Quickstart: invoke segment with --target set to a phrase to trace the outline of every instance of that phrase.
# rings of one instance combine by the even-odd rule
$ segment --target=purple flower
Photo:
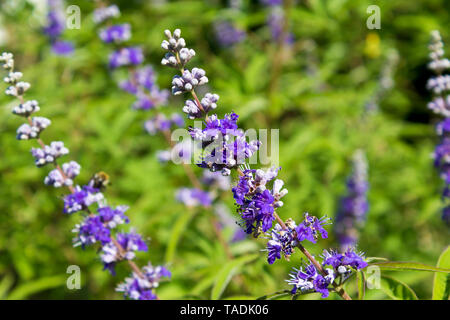
[[[22,104],[20,104],[13,109],[13,114],[24,117],[27,117],[34,113],[39,111],[41,109],[40,108],[37,101],[35,100],[29,100],[31,101],[27,101]]]
[[[190,134],[194,140],[201,142],[206,151],[197,165],[203,168],[208,168],[212,171],[222,171],[222,174],[229,175],[231,169],[235,168],[242,164],[256,152],[260,146],[260,142],[256,140],[247,143],[243,130],[239,129],[237,125],[237,120],[239,116],[234,113],[225,115],[224,119],[220,119],[215,115],[211,115],[206,121],[205,129],[197,128],[190,128]]]
[[[62,165],[62,169],[55,169],[51,171],[44,180],[44,184],[52,186],[56,188],[64,186],[70,186],[73,184],[73,180],[80,172],[81,167],[76,161],[71,161]],[[62,171],[63,172],[65,176],[62,175]]]
[[[187,114],[188,118],[191,119],[201,118],[203,117],[203,113],[207,113],[206,114],[217,107],[217,103],[220,97],[216,94],[208,93],[206,93],[204,97],[201,101],[200,103],[203,110],[204,111],[201,110],[195,101],[190,99],[186,100],[185,105],[183,108],[183,112]]]
[[[307,240],[315,244],[320,234],[323,240],[328,237],[328,233],[323,227],[324,225],[329,224],[329,218],[323,217],[320,219],[314,216],[309,216],[309,214],[305,213],[304,221],[298,225],[296,229],[298,242],[299,241]]]
[[[32,120],[32,124],[30,125],[26,123],[21,125],[18,129],[17,132],[17,139],[20,140],[26,140],[38,138],[41,132],[51,124],[51,122],[49,119],[42,117],[33,117]]]
[[[47,145],[43,148],[32,148],[31,152],[34,158],[35,158],[35,162],[36,166],[40,167],[45,165],[49,163],[52,163],[58,158],[69,153],[68,149],[64,147],[64,143],[60,141],[55,142],[51,142],[50,146]]]
[[[80,211],[94,203],[98,203],[103,200],[103,194],[97,189],[90,186],[84,186],[82,187],[76,186],[74,192],[64,197],[64,208],[63,213],[71,214]]]
[[[212,202],[211,196],[209,193],[199,189],[193,188],[182,188],[178,190],[176,195],[176,199],[184,204],[189,207],[197,206],[200,205],[206,207],[210,206]]]
[[[129,219],[124,213],[128,210],[128,206],[119,206],[114,209],[108,206],[98,208],[97,211],[99,215],[101,220],[107,227],[111,229],[116,227],[117,225],[125,223],[129,223]]]
[[[287,194],[287,189],[281,189],[283,185],[283,181],[278,179],[274,181],[272,190],[268,189],[266,184],[274,179],[277,175],[279,168],[272,167],[266,171],[260,170],[252,170],[248,169],[244,171],[237,184],[232,190],[238,209],[238,213],[240,213],[246,233],[253,234],[256,238],[261,232],[267,232],[272,226],[274,218],[274,208],[284,205],[280,199]]]
[[[192,91],[197,86],[205,84],[208,82],[208,79],[205,74],[206,74],[204,70],[199,68],[193,68],[192,71],[188,70],[184,70],[181,76],[177,75],[173,77],[172,84],[172,95],[178,95],[183,93]]]
[[[106,43],[113,43],[111,42],[118,43],[123,42],[129,40],[131,37],[131,28],[129,24],[121,24],[117,25],[114,25],[101,29],[99,35],[102,41]]]
[[[295,223],[289,227],[285,230],[278,224],[275,225],[270,234],[271,237],[267,244],[268,258],[268,263],[273,264],[276,259],[281,259],[281,252],[288,261],[289,257],[293,252],[296,242],[294,231],[295,231]]]
[[[159,284],[162,278],[170,278],[171,276],[170,272],[164,267],[160,266],[154,267],[150,264],[142,268],[142,278],[138,275],[136,273],[132,273],[131,277],[126,278],[125,281],[116,288],[116,291],[124,293],[124,297],[135,300],[154,300],[158,298],[153,291]]]
[[[87,216],[81,224],[77,224],[73,230],[73,232],[78,233],[77,237],[74,240],[74,245],[76,246],[81,245],[82,249],[87,245],[95,244],[98,240],[103,245],[105,245],[111,241],[110,233],[110,229],[106,227],[99,216]]]
[[[214,25],[214,29],[216,37],[220,45],[224,47],[228,47],[240,42],[246,37],[245,31],[235,28],[231,23],[227,22],[216,22]]]
[[[260,0],[261,3],[266,6],[281,6],[283,4],[283,0]]]
[[[133,230],[129,233],[119,233],[117,236],[117,244],[118,242],[124,251],[120,253],[117,247],[113,242],[106,243],[102,248],[102,253],[99,255],[104,265],[104,270],[109,270],[111,274],[115,275],[115,266],[119,261],[124,260],[131,260],[135,258],[135,251],[147,251],[148,249],[147,245],[139,234],[135,233]],[[101,213],[105,216],[105,211]],[[111,213],[106,213],[107,215],[111,215]]]
[[[111,6],[103,7],[99,8],[94,11],[93,15],[93,19],[96,24],[99,24],[110,18],[116,18],[120,16],[120,12],[119,8],[115,5],[109,5]]]
[[[48,35],[51,39],[55,39],[59,37],[63,32],[65,28],[65,20],[63,8],[63,4],[62,0],[48,0],[47,2],[49,9],[47,16],[47,25],[43,28],[44,33]]]
[[[68,41],[56,41],[52,43],[52,52],[58,55],[67,55],[65,56],[72,54],[74,51],[74,46],[72,42]]]
[[[365,261],[362,253],[356,253],[354,248],[348,248],[344,253],[340,253],[332,250],[328,251],[325,250],[323,256],[324,259],[322,264],[325,266],[327,265],[332,266],[335,271],[335,276],[341,275],[348,276],[351,272],[351,268],[358,270],[363,269],[369,265]]]
[[[334,230],[342,249],[354,246],[358,239],[358,231],[363,225],[366,219],[366,215],[369,208],[367,197],[367,193],[369,186],[367,179],[367,162],[363,150],[357,150],[353,156],[353,171],[347,182],[348,195],[342,198],[340,209],[336,217]]]
[[[118,67],[134,65],[138,65],[142,63],[144,58],[141,48],[137,47],[125,47],[127,48],[122,48],[110,54],[109,59],[109,67],[113,69]]]
[[[305,267],[301,267],[298,269],[294,268],[294,272],[290,273],[290,279],[286,280],[288,284],[293,285],[291,292],[292,294],[296,294],[299,289],[303,293],[310,291],[318,292],[322,294],[322,298],[326,298],[329,296],[329,292],[328,287],[334,280],[333,272],[330,268],[326,270],[327,274],[326,276],[321,275],[312,263]]]
[[[170,130],[172,125],[175,124],[175,121],[178,122],[177,118],[174,122],[172,117],[172,119],[168,119],[164,114],[158,113],[157,115],[150,119],[145,122],[144,125],[145,130],[151,135],[154,135],[159,132],[162,132]]]
[[[438,124],[436,128],[436,132],[441,138],[441,142],[436,146],[434,154],[434,165],[438,170],[445,183],[445,187],[442,195],[444,199],[450,198],[450,137],[449,133],[450,129],[450,75],[442,74],[450,69],[450,60],[444,58],[444,45],[438,31],[432,31],[432,40],[429,46],[430,52],[430,57],[431,61],[428,66],[437,76],[428,80],[427,87],[433,94],[433,101],[428,104],[428,107],[436,113],[441,115],[446,118]],[[445,222],[450,225],[448,206],[443,209],[442,217]]]

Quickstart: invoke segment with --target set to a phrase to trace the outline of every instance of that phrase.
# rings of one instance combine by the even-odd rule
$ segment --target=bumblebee
[[[93,188],[99,189],[103,191],[110,183],[109,175],[106,173],[102,171],[99,172],[94,174],[89,183]]]

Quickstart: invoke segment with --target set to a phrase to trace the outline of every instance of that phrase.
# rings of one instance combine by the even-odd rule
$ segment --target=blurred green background
[[[212,91],[222,96],[217,111],[221,115],[232,110],[239,114],[241,128],[280,128],[280,178],[285,180],[289,193],[284,199],[285,206],[278,211],[281,217],[299,219],[305,210],[315,215],[335,216],[351,168],[349,160],[357,148],[366,150],[369,165],[370,209],[366,226],[362,232],[358,248],[368,255],[399,261],[416,261],[435,265],[440,253],[449,242],[449,231],[440,219],[442,183],[432,165],[431,153],[437,141],[433,128],[436,118],[425,106],[431,98],[424,85],[431,74],[427,69],[429,33],[439,28],[448,49],[450,45],[450,2],[445,0],[390,1],[310,0],[294,1],[294,6],[288,10],[289,24],[295,40],[280,53],[279,44],[271,40],[266,21],[268,10],[256,1],[243,0],[240,9],[230,9],[228,1],[115,1],[123,13],[118,20],[132,25],[132,43],[143,46],[147,62],[156,68],[160,87],[168,88],[174,71],[161,66],[163,29],[181,28],[188,45],[198,53],[189,65],[206,69]],[[46,14],[40,9],[40,1],[0,0],[0,50],[14,52],[17,67],[32,86],[26,97],[40,101],[41,115],[52,119],[52,126],[42,134],[45,141],[63,140],[70,150],[69,158],[79,162],[83,169],[77,182],[84,183],[96,172],[103,170],[111,176],[111,184],[106,193],[110,204],[130,204],[129,217],[138,231],[151,239],[149,252],[138,256],[142,265],[148,258],[155,264],[169,263],[173,274],[173,281],[161,285],[157,292],[161,299],[198,298],[210,299],[217,291],[218,277],[232,270],[234,275],[221,298],[256,298],[288,287],[284,281],[291,268],[300,264],[300,253],[269,266],[264,252],[265,240],[248,239],[231,245],[234,255],[245,263],[231,263],[210,228],[208,210],[198,209],[189,212],[173,198],[177,188],[190,185],[181,167],[170,163],[161,167],[156,158],[156,150],[167,148],[163,137],[146,135],[141,126],[149,114],[130,110],[133,97],[116,88],[122,72],[111,73],[106,67],[110,48],[99,40],[96,27],[92,21],[93,1],[69,1],[81,7],[81,30],[66,30],[64,36],[76,45],[75,53],[69,57],[54,56],[41,29]],[[79,299],[121,299],[113,289],[128,273],[126,265],[120,266],[116,278],[104,272],[94,248],[83,250],[71,246],[72,228],[82,218],[62,215],[62,191],[44,186],[43,181],[48,168],[37,169],[29,152],[34,142],[17,142],[14,134],[21,121],[10,113],[15,102],[0,94],[0,298]],[[227,20],[247,32],[246,40],[225,48],[218,45],[212,28],[217,20]],[[415,289],[420,299],[431,298],[433,273],[412,273],[394,274]],[[66,290],[66,267],[79,264],[82,272],[82,290]],[[367,8],[371,3],[381,7],[381,30],[367,30]],[[394,87],[380,94],[380,79],[390,64]],[[330,238],[308,247],[317,256],[323,248],[337,246],[331,231]],[[179,98],[171,98],[168,111],[180,110],[184,101]],[[380,290],[369,290],[367,298],[387,298]],[[367,113],[367,104],[378,101],[378,111]],[[233,211],[233,200],[230,192],[223,199]],[[302,298],[320,299],[317,293]],[[231,238],[231,230],[225,230],[225,235]],[[351,284],[348,292],[355,294]]]

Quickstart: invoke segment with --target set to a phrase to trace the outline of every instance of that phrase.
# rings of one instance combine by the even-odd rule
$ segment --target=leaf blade
[[[446,300],[450,299],[450,274],[436,273],[434,277],[434,282],[432,296],[432,300]],[[437,267],[446,268],[450,268],[450,246],[448,246],[442,253],[439,258],[437,263]]]

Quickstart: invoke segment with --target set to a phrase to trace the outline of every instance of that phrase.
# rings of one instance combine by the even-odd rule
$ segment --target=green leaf
[[[381,270],[398,271],[419,271],[440,272],[444,272],[449,273],[450,269],[446,268],[437,267],[431,266],[425,264],[412,262],[394,262],[388,261],[390,262],[381,262],[369,264],[372,266],[378,266]]]
[[[189,209],[187,212],[181,214],[175,223],[170,237],[169,243],[166,250],[165,261],[168,262],[172,262],[174,258],[179,240],[181,236],[186,229],[189,222],[195,213]]]
[[[358,300],[364,300],[365,292],[365,276],[363,272],[358,270],[356,274],[357,279],[358,295]]]
[[[392,278],[388,276],[381,276],[380,282],[381,290],[394,300],[418,300],[418,298],[414,291],[406,284],[396,279]]]
[[[0,284],[0,300],[7,296],[6,295],[9,289],[10,289],[14,282],[14,279],[12,275],[8,274],[7,274],[1,279]]]
[[[25,299],[30,296],[36,293],[53,288],[61,286],[65,283],[67,277],[59,275],[55,276],[46,277],[20,285],[11,292],[7,298],[9,300],[18,300]]]
[[[234,259],[227,263],[220,269],[211,293],[211,300],[215,300],[219,299],[229,283],[232,277],[239,269],[243,265],[253,260],[259,256],[257,253],[252,255],[246,256]]]
[[[450,274],[436,273],[434,279],[434,283],[432,297],[433,300],[446,300],[450,299]],[[443,252],[440,256],[437,263],[437,267],[442,268],[450,268],[450,246],[448,246]]]

